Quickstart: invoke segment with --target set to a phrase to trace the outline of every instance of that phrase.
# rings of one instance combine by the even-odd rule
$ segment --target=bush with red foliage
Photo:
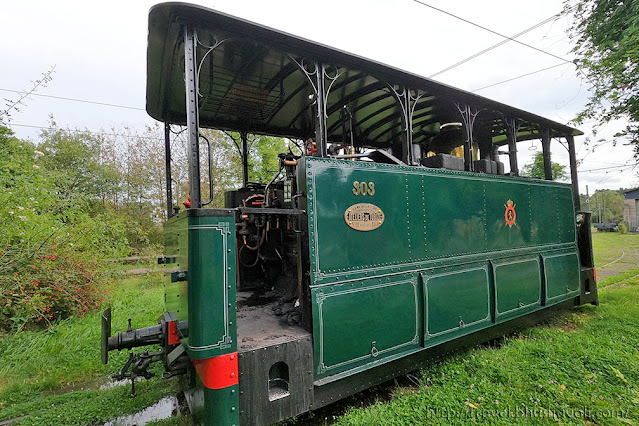
[[[96,260],[83,258],[79,253],[72,251],[68,252],[53,245],[44,251],[40,250],[26,256],[18,250],[13,250],[9,246],[5,252],[0,254],[0,263],[5,265],[0,284],[0,313],[0,330],[13,331],[53,326],[54,321],[72,316],[82,316],[100,307],[108,293],[106,281]],[[11,266],[10,271],[5,267]]]

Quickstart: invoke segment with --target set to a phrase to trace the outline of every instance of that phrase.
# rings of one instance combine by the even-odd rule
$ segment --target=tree
[[[628,125],[614,136],[627,138],[635,146],[635,159],[639,157],[639,0],[566,0],[565,13],[573,17],[573,24],[568,32],[575,45],[573,51],[577,56],[575,63],[579,73],[591,82],[591,96],[583,111],[575,118],[578,123],[588,120],[596,120],[600,126],[617,119],[624,118],[628,120]]]
[[[611,190],[598,190],[588,198],[584,195],[582,195],[581,206],[592,213],[592,221],[596,223],[613,221],[617,222],[623,220],[623,212],[624,198],[619,191]]]
[[[523,166],[521,173],[522,176],[538,178],[543,179],[545,178],[543,154],[541,151],[536,153],[534,160],[530,163]],[[566,179],[568,175],[566,171],[566,166],[553,162],[551,162],[552,180],[562,180]]]
[[[96,201],[103,198],[105,193],[111,192],[118,179],[117,172],[112,165],[101,161],[101,153],[104,142],[87,131],[76,131],[58,128],[56,124],[52,119],[51,128],[42,130],[40,136],[41,142],[37,148],[44,153],[41,162],[55,180],[56,186],[61,195],[70,201],[79,197],[84,200]]]
[[[46,87],[50,83],[53,78],[53,75],[55,71],[55,64],[46,72],[42,73],[42,77],[31,82],[31,86],[28,90],[15,92],[19,95],[13,98],[4,98],[4,107],[0,108],[0,125],[7,124],[11,121],[13,112],[20,112],[22,107],[26,106],[26,100],[40,88]]]

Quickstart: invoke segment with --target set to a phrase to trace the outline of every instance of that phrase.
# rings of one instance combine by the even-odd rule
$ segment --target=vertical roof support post
[[[166,196],[167,220],[171,218],[173,214],[172,182],[171,171],[171,158],[170,135],[170,126],[168,122],[164,122],[164,127],[165,156],[165,170],[166,192]]]
[[[580,202],[578,182],[577,166],[576,157],[576,153],[574,141],[574,136],[571,134],[565,136],[568,144],[570,166],[572,187],[573,187],[573,194],[575,207],[576,211],[580,209]]]
[[[510,169],[510,176],[519,176],[518,162],[517,159],[517,149],[516,145],[517,139],[517,134],[520,126],[517,118],[506,117],[505,121],[507,128],[507,135],[509,151]]]
[[[327,137],[326,118],[327,114],[326,109],[327,92],[325,88],[324,77],[326,73],[325,66],[322,62],[321,63],[316,64],[316,92],[317,96],[316,103],[317,111],[316,134],[317,151],[321,157],[327,157]]]
[[[455,104],[461,115],[465,130],[466,130],[466,139],[464,143],[464,169],[467,171],[474,171],[473,157],[472,147],[473,149],[473,130],[476,117],[482,110],[474,110],[469,106],[456,103]]]
[[[248,181],[249,177],[248,172],[248,150],[247,133],[243,131],[240,133],[241,141],[241,147],[242,165],[243,187],[248,187]]]
[[[401,148],[401,160],[408,165],[412,165],[412,113],[417,102],[422,95],[414,97],[411,94],[408,88],[398,85],[391,84],[386,81],[384,82],[389,89],[391,94],[399,105],[401,110],[402,123],[404,127],[403,132],[403,140],[398,144]]]
[[[541,131],[541,139],[543,155],[544,175],[545,180],[552,180],[552,168],[550,146],[551,139],[550,136],[550,128],[544,127]]]
[[[405,88],[403,100],[404,106],[403,106],[405,131],[404,144],[402,151],[402,161],[408,165],[413,165],[412,152],[412,114],[413,108],[411,105],[412,97],[408,88]]]
[[[188,152],[189,170],[189,183],[191,202],[191,208],[201,208],[200,180],[199,143],[199,119],[198,96],[198,80],[196,58],[196,42],[194,30],[185,26],[184,30],[185,38],[185,90],[186,96]]]

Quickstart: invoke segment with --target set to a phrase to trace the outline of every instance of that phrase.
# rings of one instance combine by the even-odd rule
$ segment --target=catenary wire
[[[507,36],[498,32],[471,21],[449,12],[431,5],[419,0],[412,0],[415,2],[422,5],[430,8],[444,14],[448,15],[452,17],[496,35],[532,49],[544,54],[548,55],[561,60],[566,63],[573,63],[573,62],[562,57],[546,51],[536,47]]]
[[[514,40],[514,39],[531,31],[554,20],[562,14],[558,13],[522,31],[495,44],[453,64],[435,73],[430,75],[429,78],[432,78],[464,64],[488,52],[509,42]]]
[[[35,96],[63,100],[92,104],[120,108],[135,110],[144,111],[146,109],[137,107],[116,104],[94,101],[83,99],[74,98],[52,95],[40,94],[36,93],[32,93],[28,96]],[[18,94],[22,94],[25,92],[17,90],[2,88],[0,88],[0,91],[9,92]]]
[[[557,67],[567,65],[564,63],[560,63],[562,64],[557,64],[541,69],[528,73],[524,74],[511,78],[495,83],[475,89],[470,92],[476,92],[482,90],[499,85],[512,81],[526,77],[532,75],[546,71]]]
[[[97,136],[109,136],[129,138],[140,139],[159,140],[164,141],[163,138],[147,136],[134,135],[130,135],[114,133],[101,132],[97,132],[86,130],[81,130],[65,129],[56,127],[52,127],[33,125],[13,123],[9,123],[5,125],[9,127],[14,126],[47,130],[61,130],[66,132],[75,133],[85,133]]]

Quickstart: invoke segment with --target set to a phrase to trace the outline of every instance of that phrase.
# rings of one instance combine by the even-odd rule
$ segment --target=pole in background
[[[170,125],[167,121],[164,124],[165,150],[165,167],[166,189],[166,200],[167,216],[167,220],[171,218],[173,214],[173,199],[172,194],[171,171],[171,159],[170,136]]]

